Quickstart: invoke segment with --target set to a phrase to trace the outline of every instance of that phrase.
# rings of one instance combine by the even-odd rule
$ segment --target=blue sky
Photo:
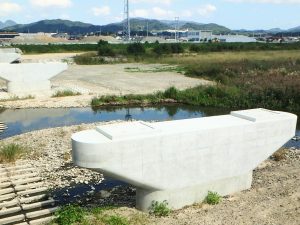
[[[143,17],[148,18],[173,20],[177,16],[182,20],[189,20],[204,23],[217,23],[228,27],[232,29],[267,29],[280,27],[285,29],[300,26],[300,0],[209,0],[205,1],[199,0],[130,0],[130,13],[132,17]],[[119,22],[123,17],[123,0],[28,0],[0,0],[0,21],[11,19],[19,23],[26,23],[33,22],[44,19],[54,19],[58,18],[74,20],[101,25],[113,22]]]

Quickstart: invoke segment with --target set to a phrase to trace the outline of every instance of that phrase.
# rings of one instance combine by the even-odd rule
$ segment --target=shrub
[[[129,55],[140,56],[144,54],[145,54],[146,51],[144,45],[140,43],[132,43],[134,44],[129,44],[127,48],[127,52]]]
[[[164,217],[169,215],[171,211],[172,210],[168,208],[168,204],[167,201],[160,202],[156,201],[153,201],[151,206],[150,209],[150,214],[152,214],[159,217]]]
[[[177,99],[178,95],[178,91],[179,92],[175,87],[171,87],[164,92],[164,97],[167,98],[173,99]]]
[[[63,91],[58,91],[53,95],[51,96],[54,97],[62,97],[73,96],[77,96],[82,94],[80,92],[76,92],[69,90],[65,90]]]
[[[17,144],[7,144],[9,145],[2,146],[0,149],[0,162],[8,163],[12,163],[16,161],[25,151],[25,148]]]
[[[81,207],[73,205],[70,205],[63,207],[56,212],[57,219],[54,221],[60,225],[71,225],[75,223],[80,223],[84,221],[84,217],[85,213],[84,211]]]
[[[98,55],[101,56],[115,56],[115,54],[112,46],[106,41],[100,40],[98,43]]]
[[[220,203],[221,199],[221,197],[218,193],[209,191],[208,194],[205,199],[205,202],[211,205],[215,205]]]

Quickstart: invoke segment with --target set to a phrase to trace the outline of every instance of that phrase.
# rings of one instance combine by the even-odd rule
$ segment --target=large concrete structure
[[[42,92],[46,92],[51,90],[51,85],[49,79],[53,77],[67,69],[67,63],[34,63],[16,64],[0,63],[0,78],[4,79],[7,83],[7,91],[18,96],[23,95],[33,95]]]
[[[0,63],[10,63],[18,61],[21,59],[20,51],[18,49],[12,48],[0,48]]]
[[[172,208],[177,209],[203,200],[209,191],[215,191],[222,195],[226,195],[250,188],[252,181],[252,172],[256,167],[295,135],[297,116],[289,113],[261,109],[232,112],[230,115],[176,121],[160,122],[151,124],[140,122],[124,123],[97,127],[95,130],[88,130],[77,133],[72,136],[73,161],[76,165],[100,171],[106,175],[129,183],[137,187],[137,208],[145,211],[149,210],[152,201],[167,201]]]

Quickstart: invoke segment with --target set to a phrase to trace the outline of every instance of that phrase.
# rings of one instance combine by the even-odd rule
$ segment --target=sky
[[[173,20],[178,16],[179,20],[192,21],[203,23],[216,23],[227,27],[231,29],[264,29],[279,28],[286,29],[300,26],[300,0],[203,0],[130,0],[130,16],[156,19]],[[22,24],[27,23],[34,22],[45,19],[65,19],[90,23],[97,25],[103,25],[114,22],[120,22],[123,18],[124,4],[124,0],[0,0],[0,21],[5,21],[10,19]]]

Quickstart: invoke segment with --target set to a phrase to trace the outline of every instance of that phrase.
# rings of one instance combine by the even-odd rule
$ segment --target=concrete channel
[[[58,208],[55,200],[49,197],[47,193],[48,189],[41,178],[30,165],[23,164],[19,165],[6,165],[0,164],[0,225],[37,225],[44,224],[51,221],[54,217],[54,213]]]

